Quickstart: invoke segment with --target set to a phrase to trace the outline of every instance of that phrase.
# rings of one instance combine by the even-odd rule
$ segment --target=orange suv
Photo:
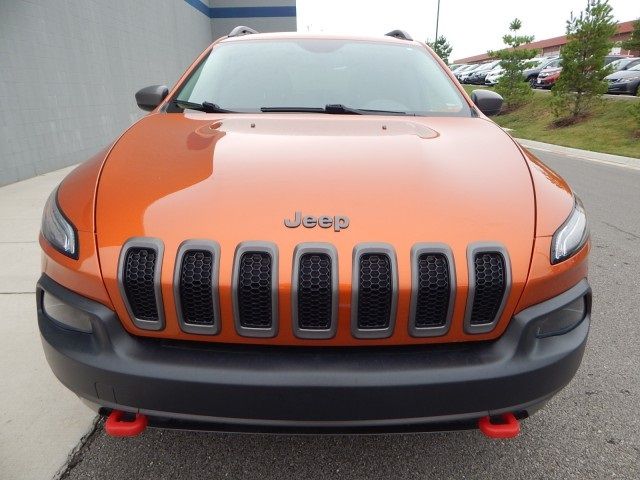
[[[502,98],[486,89],[467,96],[444,63],[426,46],[398,30],[377,38],[328,37],[290,33],[260,34],[241,26],[207,48],[171,90],[163,86],[148,87],[135,94],[140,108],[151,110],[108,147],[67,176],[46,203],[42,225],[43,273],[37,285],[38,319],[46,357],[58,379],[107,418],[106,431],[114,435],[136,435],[148,426],[242,431],[369,432],[477,428],[493,438],[517,435],[520,423],[568,383],[580,364],[590,324],[591,294],[587,281],[588,229],[583,207],[564,181],[485,116],[499,112]]]

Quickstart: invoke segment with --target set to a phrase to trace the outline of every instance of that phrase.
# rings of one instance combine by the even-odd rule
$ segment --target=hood
[[[548,75],[557,73],[561,71],[562,69],[562,67],[547,67],[549,68],[545,68],[540,71],[540,74],[548,74]]]
[[[640,77],[640,70],[621,70],[616,72],[615,72],[605,77],[606,80],[612,80],[624,78],[629,78]]]
[[[185,239],[212,239],[221,246],[220,288],[230,285],[233,253],[239,243],[247,241],[274,241],[280,252],[280,283],[290,281],[293,249],[301,242],[328,242],[336,247],[340,264],[340,287],[349,288],[352,247],[361,242],[384,242],[393,245],[398,257],[401,292],[410,290],[409,258],[412,245],[421,242],[447,243],[453,251],[459,284],[466,288],[466,246],[474,242],[498,242],[506,247],[511,261],[513,285],[509,307],[513,309],[525,283],[531,257],[535,224],[534,195],[530,173],[523,155],[511,138],[495,124],[484,118],[426,118],[308,114],[214,115],[193,112],[184,114],[150,114],[128,130],[116,144],[106,162],[99,183],[96,207],[96,231],[104,282],[113,297],[117,297],[116,273],[119,252],[124,242],[131,237],[154,237],[163,240],[166,260],[172,261],[179,246]],[[349,217],[349,228],[287,228],[284,223],[287,219],[295,221],[295,211],[309,216]],[[164,263],[162,276],[170,285],[173,265]]]
[[[305,240],[331,241],[348,236],[350,241],[384,241],[407,244],[417,241],[439,241],[457,245],[477,240],[513,241],[514,246],[529,244],[533,236],[534,205],[530,174],[520,152],[510,137],[490,121],[479,118],[424,118],[364,116],[292,115],[229,116],[220,120],[205,114],[158,114],[145,117],[119,140],[106,163],[100,180],[97,203],[97,234],[101,245],[119,245],[130,236],[215,238],[235,246],[237,241],[286,237],[289,244]],[[298,211],[310,215],[349,216],[350,227],[341,233],[316,229],[285,230],[282,222]]]

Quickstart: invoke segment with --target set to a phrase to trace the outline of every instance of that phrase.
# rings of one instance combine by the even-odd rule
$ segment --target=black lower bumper
[[[103,306],[76,294],[43,276],[38,283],[38,319],[46,357],[53,371],[62,383],[81,397],[103,408],[145,413],[150,417],[152,425],[243,431],[409,431],[471,427],[482,416],[510,412],[525,417],[567,384],[579,366],[587,338],[590,320],[588,312],[583,321],[569,332],[548,338],[538,338],[536,334],[542,316],[582,296],[591,297],[586,279],[558,297],[530,308],[515,316],[501,338],[492,342],[377,348],[305,348],[207,344],[139,338],[127,333],[114,313]],[[42,295],[48,292],[67,303],[90,314],[93,333],[72,331],[49,319],[42,309]]]

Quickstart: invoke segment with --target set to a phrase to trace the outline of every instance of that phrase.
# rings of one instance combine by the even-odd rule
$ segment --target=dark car
[[[638,95],[640,83],[640,62],[626,70],[620,70],[605,77],[608,83],[608,93],[619,93],[631,95]]]
[[[497,66],[498,66],[501,60],[497,60],[485,63],[479,68],[474,71],[466,78],[466,83],[478,85],[484,85],[487,74]]]
[[[523,76],[525,81],[529,82],[532,87],[535,87],[536,81],[538,76],[543,69],[552,62],[559,57],[542,57],[540,58],[534,58],[530,60],[530,68],[525,69],[523,72]]]

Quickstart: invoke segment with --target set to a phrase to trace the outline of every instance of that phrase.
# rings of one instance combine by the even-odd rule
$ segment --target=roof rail
[[[412,41],[413,41],[413,38],[405,31],[401,30],[397,29],[399,30],[394,30],[385,34],[385,36],[388,36],[403,40]]]
[[[233,37],[246,35],[251,34],[256,34],[260,33],[250,27],[242,26],[236,26],[228,35],[228,37]]]

